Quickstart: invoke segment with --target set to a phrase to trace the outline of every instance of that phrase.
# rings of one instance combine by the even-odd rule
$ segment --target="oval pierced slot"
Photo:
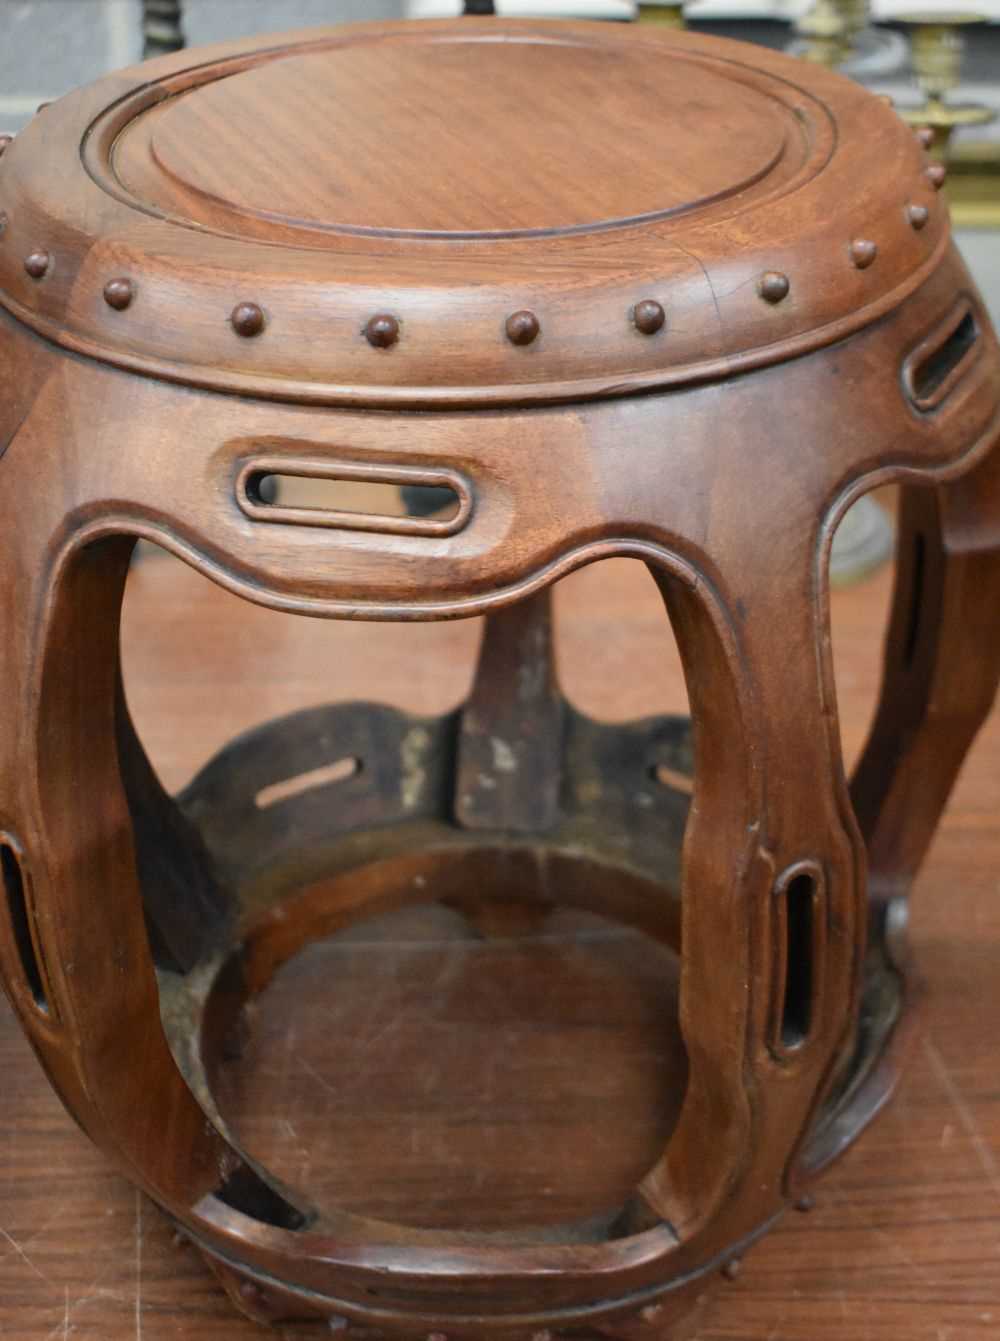
[[[686,795],[693,795],[694,787],[694,780],[691,775],[666,764],[657,764],[650,769],[650,777],[661,785]]]
[[[470,483],[458,472],[448,469],[349,463],[270,457],[248,461],[239,472],[236,489],[237,501],[242,511],[256,521],[427,537],[449,536],[464,528],[472,513],[472,491]]]
[[[46,1015],[50,1012],[42,969],[36,946],[33,912],[30,903],[30,893],[18,852],[9,840],[0,840],[0,862],[9,921],[25,985],[37,1009]]]
[[[248,1217],[274,1227],[295,1232],[302,1230],[307,1223],[306,1216],[269,1184],[253,1169],[246,1165],[241,1165],[220,1185],[215,1189],[214,1196],[216,1200]]]
[[[772,1030],[772,1048],[780,1054],[792,1054],[805,1044],[812,1030],[821,950],[823,880],[819,868],[810,863],[793,868],[782,876],[775,888],[774,905],[775,939],[775,1001]]]
[[[926,541],[922,532],[917,532],[913,540],[911,589],[903,656],[903,663],[906,668],[913,665],[921,639],[922,625],[921,616],[924,606],[924,596],[926,556]]]
[[[344,757],[332,763],[318,767],[287,779],[270,784],[256,793],[255,804],[258,809],[263,810],[311,791],[344,781],[358,773],[361,767],[360,760],[354,757]]]
[[[971,365],[978,353],[979,329],[970,303],[966,299],[948,315],[947,319],[908,356],[903,367],[903,380],[908,396],[918,409],[925,412],[935,409],[942,403]]]

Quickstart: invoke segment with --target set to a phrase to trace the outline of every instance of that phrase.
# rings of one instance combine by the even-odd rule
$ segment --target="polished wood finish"
[[[2,161],[9,234],[0,254],[0,289],[7,309],[70,349],[176,380],[285,398],[340,404],[459,405],[617,395],[763,365],[837,341],[898,305],[937,265],[947,244],[946,209],[927,176],[927,152],[891,109],[856,84],[758,48],[650,27],[605,24],[521,23],[471,18],[462,22],[350,26],[160,58],[69,95],[21,134]],[[255,302],[268,318],[267,334],[249,345],[235,338],[227,317],[238,302]],[[95,300],[108,278],[131,277],[138,294],[125,319]],[[664,305],[671,329],[655,341],[639,337],[632,310],[647,299]],[[365,325],[383,313],[400,322],[391,357],[373,359]],[[533,311],[543,335],[526,346],[503,337],[509,315]],[[20,262],[41,247],[58,257],[43,286],[26,279]],[[878,245],[878,261],[859,271],[849,251],[858,236]],[[785,275],[792,297],[775,302],[764,275]],[[909,205],[928,209],[926,228],[909,227]]]
[[[515,1340],[588,1327],[614,1339],[666,1334],[838,1157],[889,1100],[910,1029],[906,897],[1000,674],[1000,348],[950,237],[920,143],[878,100],[835,76],[732,44],[635,29],[469,21],[450,25],[371,25],[170,58],[66,98],[13,144],[0,166],[0,356],[6,640],[0,652],[11,703],[0,737],[3,980],[52,1081],[82,1127],[201,1249],[239,1308],[265,1323],[312,1317],[388,1333]],[[676,1024],[649,1061],[657,1093],[634,1160],[572,1145],[603,1174],[528,1220],[500,1208],[459,1226],[288,1176],[233,1115],[248,1024],[316,943],[432,900],[490,941],[544,931],[563,905],[624,924]],[[231,740],[174,795],[150,763],[121,672],[120,613],[136,540],[153,541],[236,596],[290,615],[411,622],[490,617],[468,700],[427,715],[371,703],[311,707]],[[554,674],[548,588],[573,570],[616,556],[645,564],[674,626],[692,714],[605,724],[572,707]],[[828,619],[828,557],[834,529],[854,498],[888,482],[903,485],[900,563],[880,710],[850,788],[843,764]],[[345,501],[335,489],[390,486],[447,489],[453,509],[426,517]],[[281,475],[335,491],[333,503],[269,498],[263,484]],[[597,1051],[646,1019],[640,1010],[613,1018]],[[651,103],[661,131],[628,137]],[[108,282],[126,280],[132,301],[108,302]],[[518,1161],[498,1152],[493,1177]]]

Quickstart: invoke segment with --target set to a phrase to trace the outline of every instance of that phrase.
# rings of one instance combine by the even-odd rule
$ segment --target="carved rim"
[[[188,385],[300,403],[457,408],[614,397],[715,379],[784,361],[844,338],[901,304],[941,264],[949,234],[946,210],[925,178],[925,150],[895,114],[857,85],[773,54],[720,39],[607,30],[615,25],[565,25],[558,41],[578,45],[654,44],[664,57],[716,70],[778,106],[789,127],[777,167],[744,191],[655,217],[610,219],[585,228],[434,237],[333,225],[297,227],[279,248],[271,221],[220,202],[203,224],[127,185],[117,168],[123,145],[165,101],[293,54],[365,42],[481,40],[476,22],[367,25],[212,51],[196,66],[188,52],[101,82],[47,110],[43,128],[33,123],[4,157],[0,185],[7,222],[0,245],[0,304],[46,338],[70,350],[128,370]],[[858,219],[837,205],[859,174],[883,183]],[[524,285],[480,283],[486,257],[517,257]],[[390,274],[395,335],[391,343],[367,340],[363,332],[386,303],[385,274]],[[540,335],[522,346],[506,337],[504,322],[521,308],[537,313]],[[549,25],[498,21],[507,40],[553,41]],[[639,300],[660,303],[666,318],[651,339],[633,320]],[[101,296],[113,279],[132,284],[132,302],[116,310]],[[229,317],[242,302],[261,313],[255,330],[234,331]],[[53,258],[44,275],[32,278],[23,261],[44,246]],[[872,260],[860,268],[852,259],[851,240],[872,239]],[[842,283],[818,285],[813,277],[839,265]],[[927,209],[929,226],[915,231],[908,210]],[[756,221],[735,246],[733,218]],[[765,290],[764,278],[787,277],[781,296]],[[565,289],[566,263],[587,280]]]

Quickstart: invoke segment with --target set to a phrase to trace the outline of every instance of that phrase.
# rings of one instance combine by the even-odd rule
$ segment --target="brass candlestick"
[[[959,84],[964,46],[964,29],[967,25],[984,21],[978,14],[927,11],[902,14],[899,19],[909,29],[914,77],[924,96],[923,105],[900,109],[900,115],[912,125],[929,127],[934,136],[929,148],[940,157],[945,157],[952,134],[957,128],[987,124],[997,115],[991,108],[978,104],[948,102],[948,95]]]
[[[846,19],[837,0],[816,0],[815,4],[805,13],[799,17],[795,24],[796,39],[792,47],[793,53],[801,58],[828,68],[839,66],[846,58],[850,50]]]
[[[870,11],[869,0],[816,0],[816,4],[796,21],[795,28],[797,36],[792,52],[802,58],[829,68],[836,68],[848,60],[853,53],[858,35],[868,26]]]

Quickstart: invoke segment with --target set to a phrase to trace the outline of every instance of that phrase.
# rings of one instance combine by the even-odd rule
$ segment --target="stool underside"
[[[432,901],[459,912],[485,940],[536,932],[560,906],[577,908],[638,930],[680,958],[682,845],[695,777],[691,721],[678,715],[613,725],[598,723],[575,710],[558,692],[551,663],[549,595],[545,594],[492,618],[472,696],[462,708],[440,717],[419,717],[375,703],[348,703],[309,709],[258,727],[222,749],[176,800],[179,812],[221,895],[192,942],[187,924],[186,963],[175,954],[181,939],[167,921],[176,913],[177,883],[157,882],[157,851],[142,852],[142,835],[159,831],[137,815],[136,829],[152,943],[158,947],[161,1012],[170,1047],[187,1082],[212,1121],[240,1148],[218,1096],[225,1073],[247,1042],[248,1018],[284,965],[303,950],[359,922]],[[886,947],[884,926],[874,926],[868,953],[858,1039],[806,1142],[802,1163],[813,1173],[848,1145],[889,1096],[882,1060],[900,1015],[903,985]],[[574,1220],[480,1230],[438,1226],[433,1233],[437,1243],[603,1243],[633,1233],[626,1202]],[[221,1189],[219,1196],[247,1214],[289,1228],[333,1232],[339,1212],[315,1203],[307,1188],[289,1186],[257,1166],[262,1182]],[[506,741],[503,683],[524,686],[535,729],[510,740],[531,759],[518,758]],[[687,1068],[679,1035],[672,1082],[682,1092]],[[540,763],[531,743],[544,742],[544,768]]]

